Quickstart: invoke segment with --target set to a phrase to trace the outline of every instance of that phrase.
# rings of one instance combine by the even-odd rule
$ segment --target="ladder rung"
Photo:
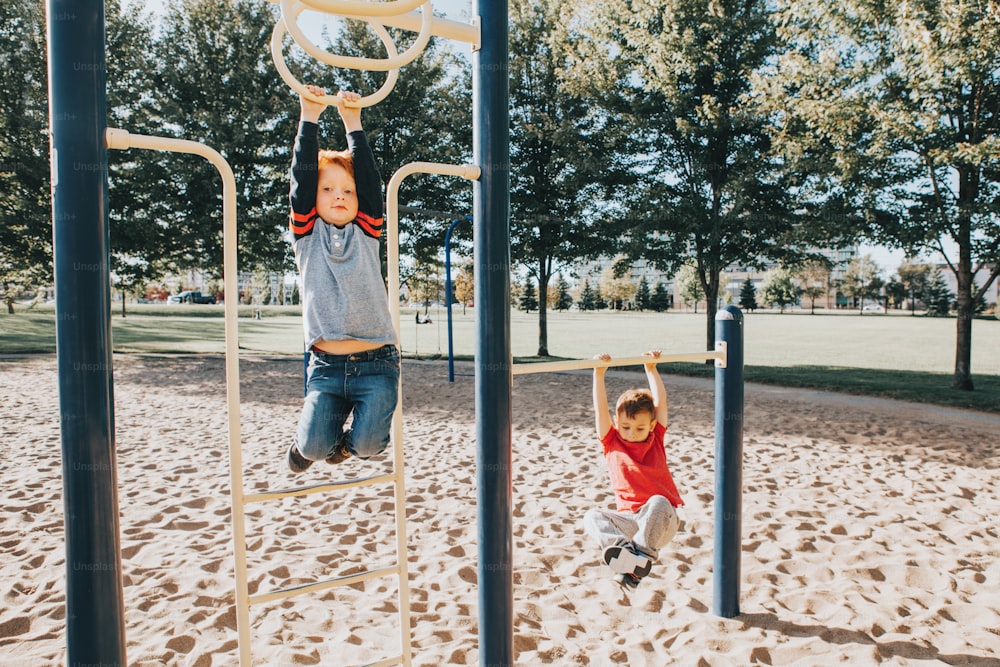
[[[271,592],[249,597],[249,603],[252,605],[291,597],[309,592],[325,590],[331,588],[349,585],[375,578],[399,574],[400,570],[398,565],[394,567],[386,567],[355,574],[277,590]]]
[[[381,483],[395,481],[396,473],[389,473],[369,477],[326,483],[281,490],[246,494],[243,500],[245,504],[291,497],[303,496],[312,494],[342,490]]]
[[[388,658],[376,662],[364,664],[362,667],[388,667],[394,665],[403,665],[403,656],[399,654],[399,656]]]

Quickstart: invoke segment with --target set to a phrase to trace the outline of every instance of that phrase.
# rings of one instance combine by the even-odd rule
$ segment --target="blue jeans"
[[[315,350],[311,350],[307,374],[306,395],[295,438],[298,449],[305,458],[315,461],[326,459],[331,454],[342,435],[346,435],[346,445],[351,454],[360,458],[368,458],[383,452],[389,442],[392,417],[397,404],[400,372],[400,353],[394,345],[387,345],[377,349],[346,355],[333,355]],[[352,427],[344,434],[344,424],[353,410]]]

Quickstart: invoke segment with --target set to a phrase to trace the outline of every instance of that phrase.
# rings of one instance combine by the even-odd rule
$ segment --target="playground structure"
[[[250,666],[249,605],[393,574],[399,577],[402,653],[371,665],[410,664],[410,631],[403,480],[402,395],[393,422],[394,469],[392,474],[247,495],[242,482],[237,320],[235,180],[220,153],[195,142],[140,135],[106,128],[102,0],[49,0],[49,65],[58,359],[62,434],[67,564],[67,640],[69,664],[126,664],[114,436],[108,264],[106,149],[138,148],[199,154],[211,161],[223,175],[226,368],[240,666]],[[270,42],[277,70],[294,91],[312,97],[287,69],[280,54],[285,31],[309,53],[332,65],[389,71],[383,87],[357,104],[365,107],[387,97],[400,68],[418,56],[432,34],[473,43],[474,165],[411,163],[394,173],[387,186],[389,294],[398,294],[398,190],[403,178],[416,173],[451,175],[474,181],[474,237],[476,312],[476,371],[475,375],[479,568],[480,664],[513,665],[513,607],[511,449],[511,393],[514,374],[643,363],[643,358],[516,365],[511,363],[509,307],[510,282],[508,172],[507,2],[480,0],[475,7],[479,22],[467,25],[433,17],[430,1],[280,0],[282,12]],[[248,596],[243,504],[381,483],[395,484],[398,564],[348,577]],[[714,360],[716,364],[716,552],[713,612],[726,617],[738,615],[742,412],[742,316],[737,309],[724,309],[717,315],[717,350],[664,357],[658,361]],[[366,20],[386,45],[387,59],[338,57],[310,44],[294,22],[306,8]],[[385,25],[418,31],[418,38],[407,52],[398,55]],[[390,299],[397,331],[400,323],[398,300]]]

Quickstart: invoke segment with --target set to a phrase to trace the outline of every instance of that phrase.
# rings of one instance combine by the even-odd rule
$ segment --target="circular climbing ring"
[[[309,91],[291,72],[288,68],[282,52],[282,39],[286,30],[286,21],[284,13],[278,20],[272,33],[270,48],[275,66],[283,80],[295,91],[304,97],[312,101],[329,105],[334,105],[339,101],[339,97],[332,95],[316,96]],[[375,93],[363,97],[351,106],[367,107],[382,101],[391,91],[395,85],[398,78],[398,69],[390,69],[387,74],[385,82]],[[367,21],[382,41],[386,48],[388,57],[393,58],[398,54],[394,42],[383,25],[367,18]],[[299,3],[295,8],[295,12],[288,17],[293,21],[306,8]]]
[[[333,54],[315,45],[301,30],[298,25],[298,16],[306,9],[313,8],[298,0],[280,0],[283,22],[287,30],[297,44],[317,60],[336,67],[364,70],[385,71],[397,69],[415,60],[426,46],[431,36],[431,32],[433,13],[431,0],[423,0],[421,7],[421,25],[419,33],[412,45],[400,55],[394,51],[385,59],[357,57]],[[375,21],[370,15],[358,14],[357,18],[363,18],[374,27]],[[362,3],[353,4],[370,4],[377,7],[392,3]]]

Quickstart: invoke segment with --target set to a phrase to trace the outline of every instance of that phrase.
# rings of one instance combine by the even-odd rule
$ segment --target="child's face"
[[[653,415],[645,411],[642,411],[631,417],[621,413],[617,413],[617,429],[622,439],[628,442],[642,442],[647,439],[654,424]]]
[[[326,222],[342,227],[353,221],[358,213],[358,199],[356,191],[355,180],[348,171],[339,165],[333,164],[320,169],[316,205],[319,216]]]

